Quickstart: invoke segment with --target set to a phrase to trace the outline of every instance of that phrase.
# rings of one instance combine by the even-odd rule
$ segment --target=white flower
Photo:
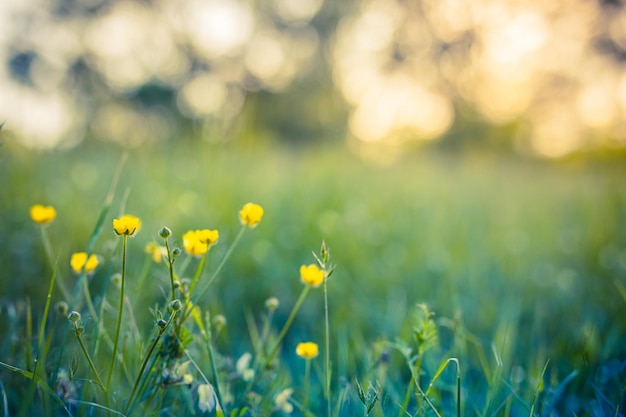
[[[203,412],[211,412],[216,406],[216,395],[213,387],[209,384],[202,384],[197,387],[198,397],[198,408]]]
[[[252,357],[251,353],[246,352],[238,359],[236,363],[236,367],[237,373],[241,375],[244,381],[250,381],[254,376],[254,370],[250,368],[250,364]]]
[[[276,409],[288,414],[293,411],[293,405],[289,401],[291,396],[293,392],[293,388],[287,388],[278,393],[274,398],[275,406]]]

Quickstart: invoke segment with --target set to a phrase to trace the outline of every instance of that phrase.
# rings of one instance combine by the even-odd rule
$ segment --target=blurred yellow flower
[[[141,223],[140,219],[134,216],[130,215],[124,215],[119,218],[113,220],[113,226],[114,230],[117,235],[123,235],[132,236],[141,229]]]
[[[305,284],[314,287],[318,287],[323,283],[324,279],[324,271],[320,270],[318,266],[313,264],[307,266],[303,264],[300,268],[300,273],[301,281]]]
[[[39,204],[34,204],[30,209],[30,214],[31,218],[35,223],[43,225],[48,224],[54,220],[56,216],[56,211],[54,207],[50,206],[46,206]]]
[[[167,248],[163,246],[158,245],[153,242],[149,242],[144,249],[146,253],[152,256],[154,262],[159,264],[162,260],[162,258],[167,256]]]
[[[296,348],[296,354],[301,357],[308,360],[317,357],[319,353],[319,348],[317,344],[313,342],[304,342],[298,344]]]
[[[183,247],[188,253],[194,256],[200,256],[207,252],[211,246],[217,242],[219,238],[219,234],[218,230],[201,229],[203,230],[195,230],[189,231],[183,235]]]
[[[196,236],[201,242],[205,243],[210,246],[216,243],[218,243],[217,242],[219,238],[219,234],[218,230],[215,230],[204,229],[200,230],[196,230],[195,232]]]
[[[76,274],[80,274],[84,269],[87,274],[93,272],[99,263],[96,255],[92,254],[88,257],[86,252],[77,252],[72,254],[70,261],[70,265],[72,269]]]
[[[245,225],[252,228],[256,226],[261,220],[263,216],[264,212],[263,208],[259,205],[252,203],[246,203],[243,207],[239,213],[240,221]]]

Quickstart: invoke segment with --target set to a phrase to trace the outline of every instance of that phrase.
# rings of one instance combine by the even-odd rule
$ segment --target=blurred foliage
[[[595,1],[561,0],[552,2],[503,0],[357,0],[336,2],[320,0],[152,0],[55,0],[42,4],[34,0],[2,2],[0,15],[0,83],[5,99],[0,104],[0,121],[7,121],[7,129],[31,148],[73,147],[86,137],[117,142],[131,148],[150,142],[199,137],[209,141],[244,140],[240,132],[247,129],[289,143],[350,140],[355,151],[362,152],[371,146],[389,152],[408,143],[439,142],[445,147],[488,146],[546,157],[560,157],[576,151],[594,149],[624,149],[624,121],[626,117],[626,9],[622,1]]]

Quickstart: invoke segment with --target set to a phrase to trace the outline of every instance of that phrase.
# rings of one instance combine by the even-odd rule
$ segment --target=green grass
[[[168,268],[151,264],[143,250],[148,241],[164,244],[158,233],[163,225],[172,229],[171,245],[180,247],[182,234],[191,229],[220,229],[220,242],[211,249],[201,279],[208,280],[241,230],[236,212],[249,200],[263,205],[266,214],[258,228],[246,231],[199,306],[213,318],[221,314],[227,318],[226,326],[207,340],[190,318],[187,351],[169,355],[169,368],[146,363],[146,384],[139,388],[133,415],[186,415],[199,412],[197,389],[203,374],[215,386],[213,369],[218,372],[225,413],[248,406],[248,415],[269,415],[276,393],[291,386],[295,415],[305,403],[315,415],[326,415],[323,288],[310,290],[280,345],[277,358],[252,387],[236,375],[235,363],[246,352],[254,353],[265,327],[265,299],[276,296],[281,303],[268,326],[267,344],[274,340],[287,320],[302,289],[298,273],[299,265],[312,263],[323,239],[328,243],[336,269],[328,284],[332,413],[345,416],[369,414],[379,416],[456,415],[459,405],[463,415],[495,416],[564,415],[624,415],[626,371],[626,190],[622,166],[574,162],[557,164],[481,155],[457,157],[428,154],[408,155],[392,167],[367,164],[341,149],[214,146],[186,143],[145,147],[131,152],[92,248],[102,261],[88,285],[98,320],[86,305],[81,309],[85,345],[103,379],[107,376],[114,338],[119,293],[110,278],[121,271],[122,244],[111,228],[112,219],[126,212],[142,218],[142,231],[128,240],[127,305],[120,340],[124,360],[115,368],[108,396],[93,382],[94,374],[65,316],[53,308],[62,295],[55,289],[43,339],[38,335],[52,273],[37,229],[27,214],[32,203],[54,205],[59,215],[46,230],[58,261],[58,279],[74,286],[76,278],[69,268],[70,254],[88,247],[122,151],[92,143],[66,152],[34,154],[7,143],[0,150],[0,175],[5,178],[0,201],[0,263],[2,267],[0,333],[1,389],[10,415],[63,415],[63,405],[71,415],[106,415],[105,407],[123,413],[144,359],[159,330],[151,308],[168,320],[166,305],[172,298]],[[295,355],[295,345],[308,339],[320,344],[320,356],[312,361],[308,404],[303,397],[305,361]],[[42,376],[30,405],[21,406],[32,386],[34,356],[41,351],[47,359],[35,373]],[[191,360],[192,385],[173,384],[176,366]],[[172,326],[163,333],[155,352],[175,347]],[[199,261],[182,255],[175,267],[190,262],[182,277],[191,278]],[[425,303],[434,316],[426,315],[416,304]],[[457,375],[461,381],[461,403],[457,402]]]

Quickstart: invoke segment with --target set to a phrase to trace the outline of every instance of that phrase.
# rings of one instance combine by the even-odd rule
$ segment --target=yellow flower
[[[167,256],[167,248],[163,246],[157,245],[157,244],[153,242],[151,242],[146,245],[145,250],[146,253],[151,255],[155,263],[159,263],[161,262],[163,257]]]
[[[319,348],[317,344],[313,342],[304,342],[298,344],[296,348],[296,354],[301,357],[308,360],[312,359],[318,356],[319,352]]]
[[[39,224],[44,225],[48,224],[54,220],[56,216],[56,211],[54,207],[50,206],[44,206],[40,204],[34,204],[30,209],[30,214],[31,218],[35,223]]]
[[[219,238],[219,232],[216,230],[203,229],[201,230],[197,230],[189,231],[183,235],[183,247],[188,253],[194,256],[200,256],[207,252],[211,246],[217,242]]]
[[[72,254],[70,261],[70,265],[73,270],[76,274],[80,274],[83,270],[88,274],[94,271],[99,264],[98,259],[96,255],[92,254],[88,258],[86,252],[78,252]]]
[[[240,221],[245,225],[252,228],[256,226],[261,220],[263,216],[264,212],[263,208],[259,205],[252,203],[246,203],[243,207],[239,213]]]
[[[307,266],[303,264],[300,268],[300,273],[301,281],[305,284],[314,287],[318,287],[323,283],[324,279],[324,271],[320,270],[318,266],[313,264]]]
[[[201,242],[205,243],[210,246],[216,243],[218,243],[217,242],[219,238],[219,234],[218,230],[215,230],[204,229],[200,230],[196,230],[195,232],[196,236]]]
[[[113,226],[114,230],[117,235],[125,235],[132,236],[141,229],[141,223],[140,219],[134,216],[130,215],[124,215],[119,218],[113,220]]]

